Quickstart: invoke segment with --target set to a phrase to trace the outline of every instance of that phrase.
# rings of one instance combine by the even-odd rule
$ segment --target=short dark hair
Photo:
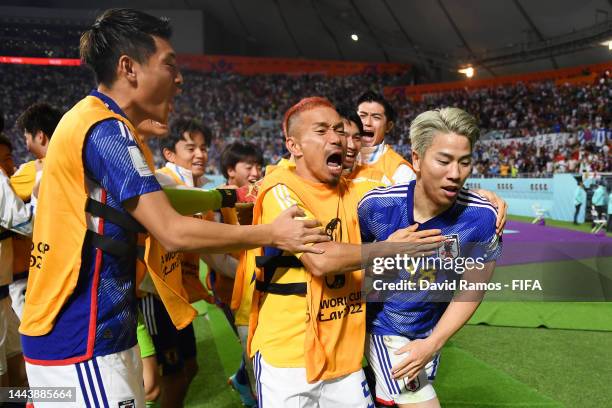
[[[263,155],[260,149],[251,143],[237,141],[226,146],[223,150],[220,156],[220,169],[225,178],[229,179],[228,170],[235,167],[239,162],[244,162],[257,164],[263,166],[264,162]]]
[[[12,144],[8,138],[2,135],[0,135],[0,145],[2,145],[7,146],[10,151],[12,152]]]
[[[383,106],[388,122],[395,122],[396,118],[396,112],[386,99],[381,95],[372,91],[367,91],[359,97],[357,103],[357,107],[364,102],[374,102],[378,103]]]
[[[25,130],[33,135],[40,130],[50,139],[58,124],[63,115],[61,111],[49,104],[45,103],[35,103],[27,108],[18,118],[16,123],[18,128],[23,131]]]
[[[209,147],[211,143],[212,132],[208,128],[204,126],[200,120],[193,118],[180,117],[174,120],[170,125],[170,131],[168,136],[160,139],[160,150],[163,156],[164,149],[167,149],[173,152],[175,152],[176,145],[182,140],[186,140],[184,136],[185,133],[200,132],[204,135],[204,141],[206,146]]]
[[[99,16],[89,30],[83,33],[80,40],[80,59],[93,69],[97,82],[109,86],[115,81],[117,66],[120,56],[126,55],[143,64],[155,51],[156,47],[153,36],[169,39],[173,33],[169,21],[166,17],[158,18],[137,10],[124,8],[122,9],[109,9]]]
[[[361,119],[354,108],[351,106],[345,104],[343,105],[339,105],[336,109],[339,114],[343,119],[347,120],[356,124],[359,130],[360,134],[363,134],[364,132],[363,124]]]

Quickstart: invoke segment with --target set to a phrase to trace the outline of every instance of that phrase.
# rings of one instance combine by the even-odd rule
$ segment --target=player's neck
[[[420,224],[424,223],[444,212],[451,207],[453,203],[446,205],[439,205],[429,198],[424,190],[423,183],[417,180],[415,187],[413,199],[413,217],[414,221]]]
[[[134,127],[138,126],[142,121],[150,118],[141,117],[141,111],[133,102],[121,86],[116,82],[112,88],[110,88],[100,83],[97,90],[112,99],[123,112]]]

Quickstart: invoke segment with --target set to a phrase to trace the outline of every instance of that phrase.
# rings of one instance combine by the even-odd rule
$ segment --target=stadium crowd
[[[507,86],[490,89],[465,90],[437,95],[428,95],[420,103],[404,97],[397,97],[392,102],[399,112],[394,130],[387,136],[391,145],[405,157],[411,157],[408,136],[409,125],[417,113],[437,107],[456,106],[475,114],[486,136],[475,151],[474,177],[511,176],[526,173],[543,176],[558,172],[596,171],[607,172],[612,170],[609,152],[612,129],[612,77],[609,72],[602,74],[593,85],[555,85],[553,81]],[[285,152],[280,127],[281,114],[301,95],[325,95],[337,103],[352,101],[366,88],[381,93],[385,85],[397,82],[398,77],[391,75],[366,75],[342,77],[329,77],[318,75],[291,76],[287,75],[245,76],[229,73],[208,73],[185,70],[183,91],[176,101],[174,115],[199,117],[212,130],[214,137],[210,146],[207,173],[219,174],[219,157],[224,145],[244,138],[262,148],[266,163],[276,162]],[[14,123],[18,114],[35,101],[46,101],[65,111],[93,87],[93,77],[87,69],[75,67],[53,67],[0,65],[0,72],[3,82],[0,92],[4,104],[7,135],[15,142],[15,155],[18,162],[27,160],[27,152]],[[527,138],[537,135],[569,133],[570,137],[555,146],[538,146]],[[162,161],[154,139],[152,145],[158,164]],[[511,144],[496,140],[512,138]]]

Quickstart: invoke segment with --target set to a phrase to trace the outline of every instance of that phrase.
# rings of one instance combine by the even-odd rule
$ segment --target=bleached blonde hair
[[[424,112],[418,115],[412,122],[410,128],[410,138],[412,150],[422,156],[432,143],[434,136],[439,133],[445,134],[452,133],[464,136],[468,138],[472,149],[480,136],[480,130],[476,118],[470,114],[461,109],[453,107],[448,107]]]

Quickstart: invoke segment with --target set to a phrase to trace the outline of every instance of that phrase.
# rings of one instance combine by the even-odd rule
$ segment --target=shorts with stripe
[[[145,325],[153,341],[158,363],[161,368],[161,375],[164,376],[174,374],[179,372],[183,369],[185,361],[196,357],[196,343],[193,323],[181,330],[176,329],[162,301],[152,294],[148,294],[140,300],[140,306],[143,316]]]
[[[305,368],[285,368],[272,366],[264,360],[261,354],[257,352],[254,357],[253,362],[256,380],[256,392],[258,400],[258,407],[265,408],[375,408],[364,373],[361,369],[352,373],[338,378],[308,383]]]
[[[72,388],[76,401],[70,402],[33,402],[36,408],[107,408],[125,407],[144,408],[144,393],[142,364],[138,345],[130,349],[104,356],[100,356],[75,364],[53,366],[37,365],[26,362],[26,370],[30,387],[53,387]]]
[[[427,401],[437,397],[432,384],[435,379],[439,362],[439,354],[438,352],[413,381],[409,382],[405,378],[397,380],[392,378],[391,368],[406,358],[407,354],[396,355],[395,352],[412,340],[400,336],[367,334],[366,347],[367,359],[376,376],[376,402],[382,405],[392,406],[396,403],[401,404],[415,403]]]

